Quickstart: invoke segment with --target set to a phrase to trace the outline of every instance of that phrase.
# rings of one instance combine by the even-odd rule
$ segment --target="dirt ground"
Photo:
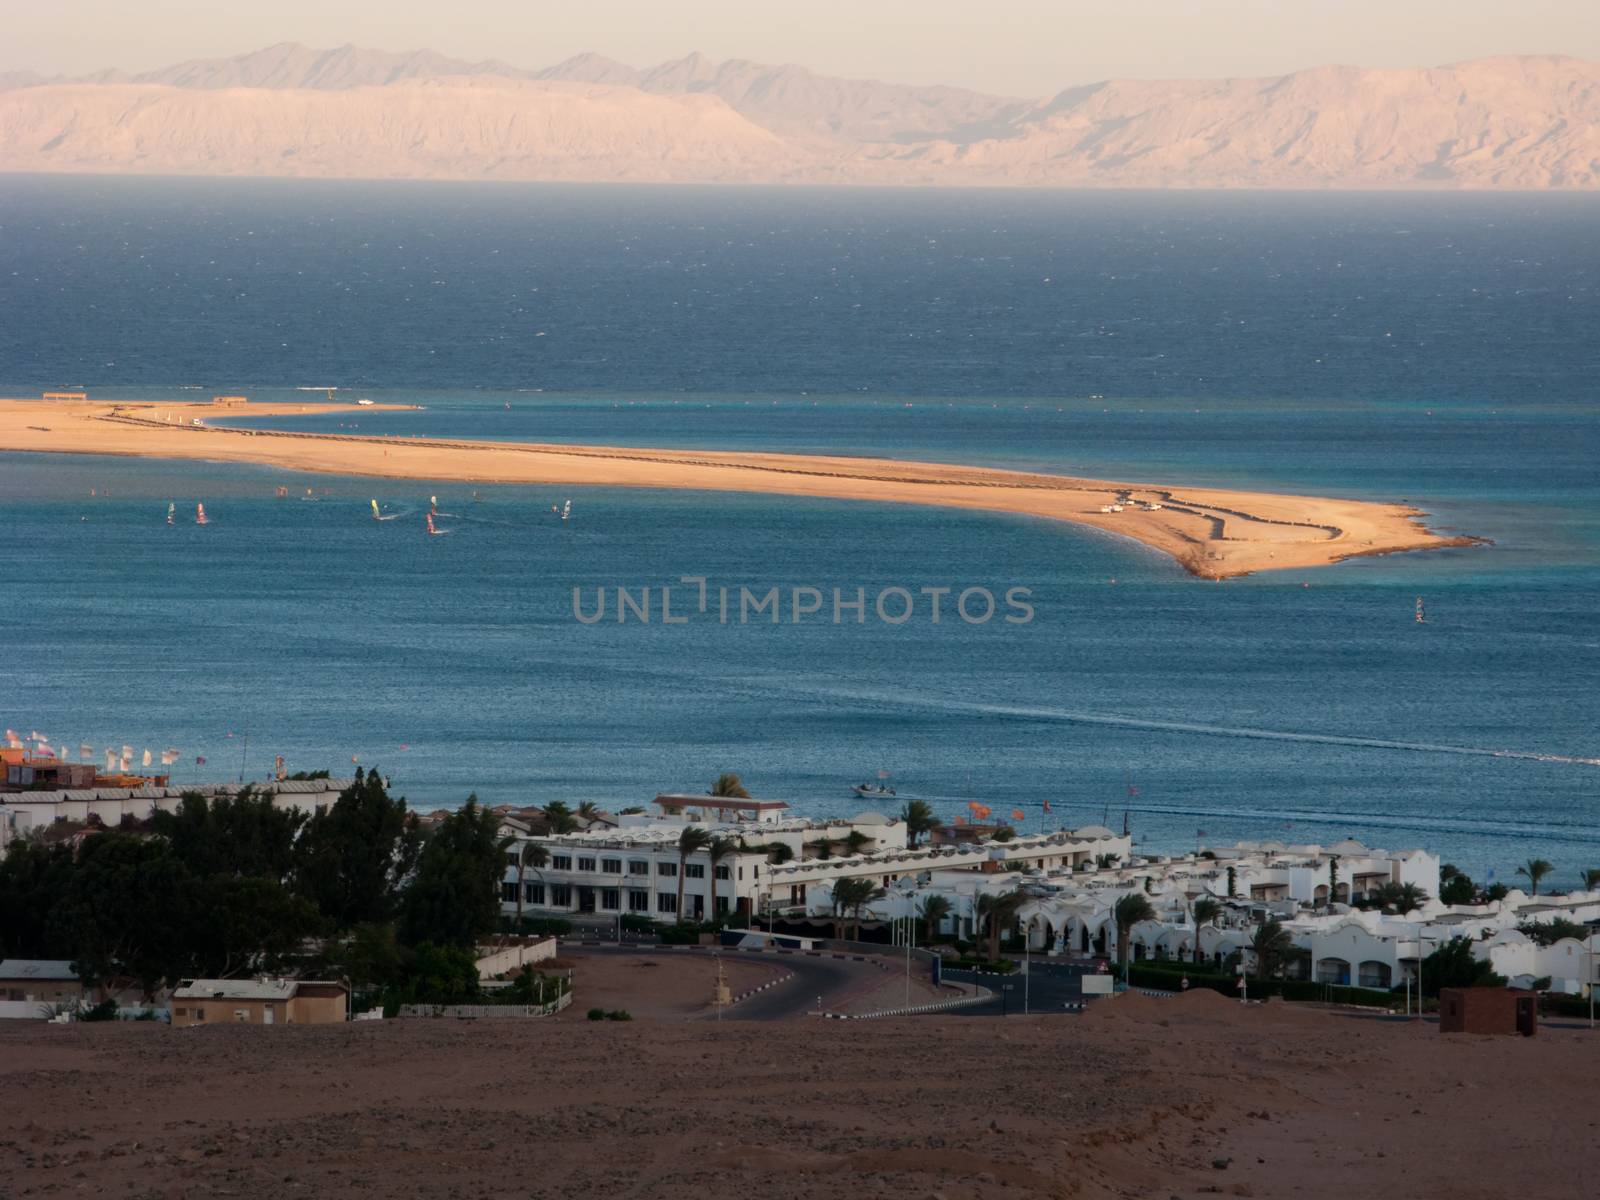
[[[919,1017],[860,1022],[546,1021],[403,1021],[274,1028],[5,1022],[0,1031],[0,1085],[9,1111],[0,1139],[0,1196],[232,1197],[303,1196],[610,1198],[855,1197],[1026,1200],[1036,1197],[1132,1198],[1397,1196],[1459,1200],[1590,1196],[1600,1164],[1600,1113],[1594,1105],[1600,1034],[1546,1028],[1536,1039],[1443,1037],[1434,1028],[1322,1012],[1241,1006],[1206,991],[1167,1001],[1124,995],[1083,1017]]]

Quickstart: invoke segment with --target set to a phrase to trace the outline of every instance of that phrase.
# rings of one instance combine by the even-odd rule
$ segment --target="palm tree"
[[[522,929],[524,896],[525,892],[523,884],[525,869],[530,866],[536,870],[541,870],[548,865],[549,855],[545,847],[537,843],[527,842],[521,844],[517,852],[517,928],[520,933]]]
[[[1428,892],[1416,885],[1409,883],[1403,885],[1390,882],[1382,885],[1375,891],[1375,897],[1383,908],[1404,914],[1420,907],[1429,900]]]
[[[1251,947],[1256,957],[1256,978],[1265,979],[1271,974],[1279,959],[1287,954],[1292,944],[1292,938],[1281,922],[1275,919],[1270,919],[1257,928],[1252,937]]]
[[[940,826],[930,806],[923,800],[912,800],[905,805],[901,815],[907,827],[908,844],[914,849],[923,836],[930,834]]]
[[[1533,858],[1517,868],[1515,874],[1528,878],[1531,886],[1531,895],[1537,896],[1540,881],[1554,869],[1553,864],[1540,858]]]
[[[710,861],[710,875],[711,916],[714,921],[718,918],[717,896],[717,872],[721,860],[734,851],[736,847],[731,839],[720,836],[713,836],[706,842],[706,848]]]
[[[1106,852],[1096,855],[1095,861],[1097,868],[1104,869],[1110,868],[1115,866],[1119,860],[1119,855],[1115,853]]]
[[[709,794],[714,797],[745,799],[750,798],[750,794],[744,786],[737,774],[729,773],[721,773],[712,785]]]
[[[1208,895],[1196,901],[1193,908],[1193,916],[1195,924],[1195,938],[1192,959],[1197,965],[1200,961],[1200,932],[1202,928],[1215,922],[1222,914],[1224,910],[1220,902]]]
[[[978,898],[978,915],[986,921],[990,962],[998,961],[1000,952],[1000,942],[1003,931],[1014,923],[1019,909],[1028,899],[1021,891],[1016,890],[1006,893],[985,893]]]
[[[562,834],[573,832],[577,826],[577,822],[569,806],[562,802],[556,801],[545,805],[543,811],[551,833]]]
[[[684,891],[687,862],[689,857],[707,848],[712,838],[708,831],[698,826],[689,825],[682,830],[678,843],[679,863],[678,867],[677,906],[676,918],[679,923],[684,922]]]
[[[1588,869],[1581,872],[1581,878],[1585,891],[1591,891],[1600,890],[1600,868]]]
[[[832,894],[834,913],[842,918],[848,912],[853,920],[853,935],[858,939],[862,908],[877,895],[878,889],[871,879],[866,877],[851,877],[837,880],[833,886]]]
[[[925,943],[930,945],[934,942],[939,924],[951,911],[950,901],[945,896],[936,893],[926,896],[920,906],[918,914],[925,925]]]
[[[1130,955],[1130,936],[1132,927],[1144,921],[1153,920],[1156,914],[1147,896],[1141,891],[1122,896],[1115,904],[1114,911],[1119,959],[1126,979]]]
[[[600,810],[594,801],[585,801],[579,804],[576,815],[586,826],[591,825],[600,818]]]
[[[1329,907],[1337,902],[1337,891],[1339,871],[1339,860],[1337,856],[1331,856],[1328,863],[1328,893],[1327,900]]]

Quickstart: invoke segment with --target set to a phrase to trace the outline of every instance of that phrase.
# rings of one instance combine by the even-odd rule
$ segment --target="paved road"
[[[729,961],[754,961],[792,972],[793,977],[724,1010],[724,1019],[771,1021],[801,1018],[820,1009],[824,1012],[839,1005],[859,990],[879,984],[884,976],[878,966],[848,958],[800,954],[749,954],[725,949],[723,953]],[[652,949],[647,947],[602,945],[562,941],[558,952],[564,957],[582,957],[588,955],[682,955],[711,956],[711,948]]]
[[[1005,977],[947,968],[943,971],[944,978],[953,981],[978,983],[995,992],[995,998],[987,1002],[950,1010],[953,1015],[982,1016],[1022,1015],[1025,1011],[1034,1014],[1075,1012],[1082,999],[1080,980],[1082,975],[1093,969],[1082,964],[1032,960],[1027,978],[1019,971]]]

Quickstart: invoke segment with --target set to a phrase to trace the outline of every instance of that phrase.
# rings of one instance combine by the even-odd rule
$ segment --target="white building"
[[[210,799],[236,795],[243,785],[206,785],[191,787],[96,788],[0,794],[0,854],[12,840],[46,828],[59,821],[81,823],[95,821],[114,830],[124,819],[147,820],[155,811],[175,812],[185,794],[197,793]],[[275,807],[313,813],[328,809],[354,780],[274,780],[253,784],[255,794],[270,796]]]

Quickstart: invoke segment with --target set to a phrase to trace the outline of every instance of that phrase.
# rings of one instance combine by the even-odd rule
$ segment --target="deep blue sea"
[[[426,405],[421,412],[279,419],[279,427],[622,444],[868,453],[1137,479],[1404,499],[1495,545],[1210,584],[1121,539],[1034,519],[894,506],[673,492],[411,484],[133,459],[0,455],[0,517],[9,536],[0,579],[0,723],[66,743],[182,749],[181,781],[261,775],[281,753],[291,769],[380,767],[413,802],[645,802],[659,790],[699,791],[724,769],[808,812],[853,812],[848,786],[879,773],[952,816],[972,797],[1049,822],[1128,821],[1151,850],[1257,836],[1434,848],[1475,874],[1545,856],[1564,883],[1600,860],[1600,767],[1561,760],[1600,756],[1600,197],[926,192],[55,178],[0,176],[0,394],[82,386],[98,397],[303,396],[295,387]],[[798,623],[579,624],[571,589],[659,587],[690,575],[739,588],[1031,588],[1033,622]],[[436,492],[450,537],[427,538],[421,517]]]

